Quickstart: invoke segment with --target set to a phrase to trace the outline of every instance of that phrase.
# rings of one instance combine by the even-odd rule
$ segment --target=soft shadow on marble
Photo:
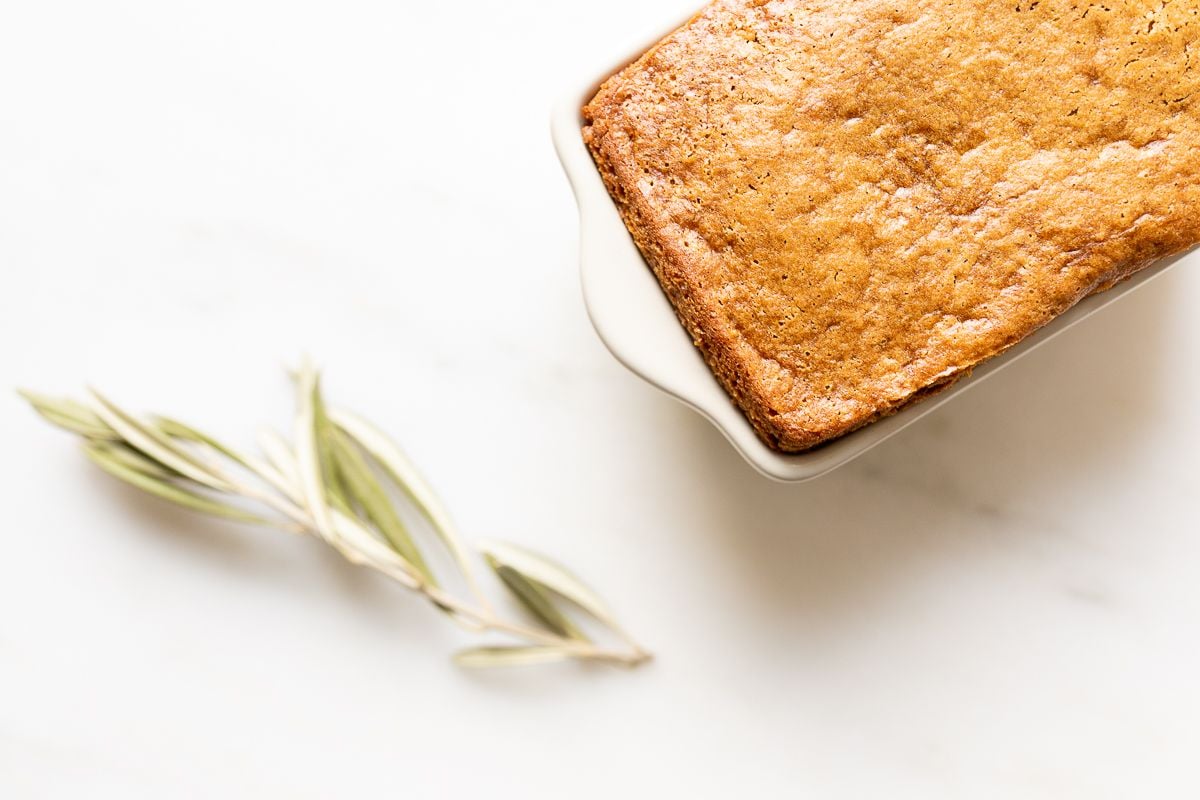
[[[664,398],[649,404],[642,425],[656,427],[658,439],[676,454],[670,467],[688,474],[695,490],[685,501],[699,508],[688,516],[704,526],[694,534],[715,539],[740,590],[755,597],[762,613],[785,624],[828,628],[887,602],[903,582],[920,580],[924,566],[953,551],[958,562],[969,564],[974,550],[980,558],[1023,537],[1063,536],[1055,494],[1088,477],[1091,467],[1119,462],[1155,413],[1157,385],[1168,366],[1161,360],[1164,317],[1179,307],[1172,296],[1173,281],[1167,277],[1138,291],[986,381],[865,455],[828,475],[804,484],[776,484],[752,471],[710,425],[693,412]]]
[[[90,472],[98,493],[109,494],[113,515],[128,520],[122,528],[131,536],[145,541],[145,547],[165,551],[169,556],[213,571],[227,584],[247,582],[270,584],[281,597],[292,595],[308,598],[320,596],[322,604],[350,607],[344,612],[348,625],[360,625],[375,631],[386,641],[399,637],[415,639],[426,637],[432,645],[427,650],[451,646],[447,638],[436,634],[441,627],[433,609],[387,578],[352,564],[314,537],[207,517],[174,507],[100,473],[87,463],[80,466]]]

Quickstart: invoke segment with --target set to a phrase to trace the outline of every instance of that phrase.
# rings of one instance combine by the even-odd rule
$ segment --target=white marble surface
[[[849,466],[812,484],[784,487],[759,478],[702,420],[625,373],[598,344],[584,317],[574,264],[575,212],[547,140],[547,108],[564,84],[694,4],[687,0],[536,3],[205,2],[10,3],[0,22],[0,360],[0,482],[5,487],[0,566],[0,795],[7,797],[330,797],[389,793],[411,797],[797,796],[827,798],[1184,798],[1200,792],[1200,537],[1197,515],[1200,275],[1184,268],[1131,296]],[[510,538],[558,555],[595,583],[660,658],[635,674],[567,666],[479,675],[454,670],[445,659],[465,638],[390,584],[345,566],[314,542],[189,517],[125,490],[87,466],[68,438],[39,425],[8,389],[18,384],[67,393],[92,380],[118,398],[180,415],[237,439],[291,410],[280,366],[308,350],[326,365],[330,393],[398,434],[472,535]]]

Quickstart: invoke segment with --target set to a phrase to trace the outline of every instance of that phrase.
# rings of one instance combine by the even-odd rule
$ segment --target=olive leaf
[[[411,566],[381,539],[363,525],[360,521],[337,510],[331,510],[331,518],[336,534],[329,542],[351,562],[376,569],[400,581],[411,588],[418,588],[422,585],[413,571]]]
[[[361,516],[378,530],[395,551],[431,584],[437,585],[430,570],[383,488],[376,479],[366,461],[350,439],[338,430],[330,426],[323,433],[332,464],[338,475],[349,503],[361,510]]]
[[[296,457],[303,501],[319,534],[327,541],[333,542],[339,537],[332,520],[333,511],[328,502],[326,481],[319,448],[319,437],[317,407],[320,400],[316,373],[306,363],[297,376],[298,411],[295,425]]]
[[[552,597],[548,593],[513,569],[497,562],[493,558],[484,557],[505,586],[521,605],[550,630],[559,635],[586,642],[587,638],[576,626],[555,604]]]
[[[461,666],[475,668],[506,667],[539,664],[565,660],[570,657],[570,653],[552,646],[495,646],[474,648],[461,651],[454,656],[455,662]]]
[[[346,514],[354,515],[353,502],[346,485],[345,478],[338,466],[334,450],[333,436],[335,429],[330,421],[320,386],[319,375],[313,382],[313,424],[317,455],[323,481],[329,501],[334,508]]]
[[[166,436],[204,445],[244,467],[253,470],[257,470],[251,457],[232,448],[204,433],[183,423],[168,417],[156,416],[153,421],[158,430]]]
[[[153,421],[158,430],[166,436],[205,445],[236,462],[245,465],[243,457],[225,445],[206,434],[199,431],[192,427],[171,418],[162,416],[154,416]]]
[[[430,523],[432,528],[462,571],[470,577],[469,562],[453,521],[434,492],[403,452],[384,434],[368,422],[353,414],[338,410],[330,410],[330,418],[337,428],[374,459],[397,487],[401,489],[417,509]]]
[[[298,486],[300,479],[295,455],[285,439],[276,430],[265,428],[259,432],[258,441],[259,446],[269,462],[285,481],[289,488]],[[293,499],[298,499],[298,492],[293,495]]]
[[[154,420],[155,427],[165,436],[201,445],[230,460],[259,477],[294,500],[295,498],[292,488],[295,479],[287,477],[271,464],[249,454],[227,445],[211,436],[188,425],[168,417],[156,416]]]
[[[134,467],[124,457],[115,455],[114,450],[94,444],[84,445],[84,452],[92,461],[109,474],[144,491],[183,507],[208,514],[249,523],[262,524],[268,522],[261,517],[212,499]]]
[[[121,437],[87,406],[73,400],[56,398],[24,390],[18,390],[18,394],[28,402],[40,416],[52,424],[70,432],[76,433],[89,439],[118,441]]]
[[[585,585],[582,581],[560,565],[545,557],[514,545],[495,541],[487,541],[480,544],[480,549],[493,567],[500,566],[507,567],[527,580],[568,600],[614,630],[621,631],[612,613],[596,593]]]
[[[214,472],[211,466],[203,463],[156,429],[138,420],[92,389],[89,394],[94,402],[93,411],[127,443],[155,460],[204,486],[219,490],[227,490],[231,488],[226,480]]]
[[[138,451],[121,442],[103,441],[91,441],[84,446],[97,455],[108,459],[150,477],[165,480],[172,480],[182,478],[179,473],[147,457]]]

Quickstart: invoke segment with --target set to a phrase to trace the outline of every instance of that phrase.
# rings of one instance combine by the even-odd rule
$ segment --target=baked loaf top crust
[[[584,137],[634,238],[714,371],[768,443],[784,452],[805,450],[864,425],[944,386],[1015,343],[1087,295],[1200,240],[1200,0],[1139,1],[857,0],[718,0],[606,83],[584,110]]]

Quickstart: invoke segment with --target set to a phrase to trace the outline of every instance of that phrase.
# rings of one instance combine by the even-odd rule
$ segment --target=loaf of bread
[[[1025,337],[1085,297],[1200,239],[1200,0],[1106,0],[1104,4],[1062,0],[718,0],[606,82],[584,109],[584,137],[634,239],[717,377],[770,446],[789,453],[810,449],[940,390]]]

